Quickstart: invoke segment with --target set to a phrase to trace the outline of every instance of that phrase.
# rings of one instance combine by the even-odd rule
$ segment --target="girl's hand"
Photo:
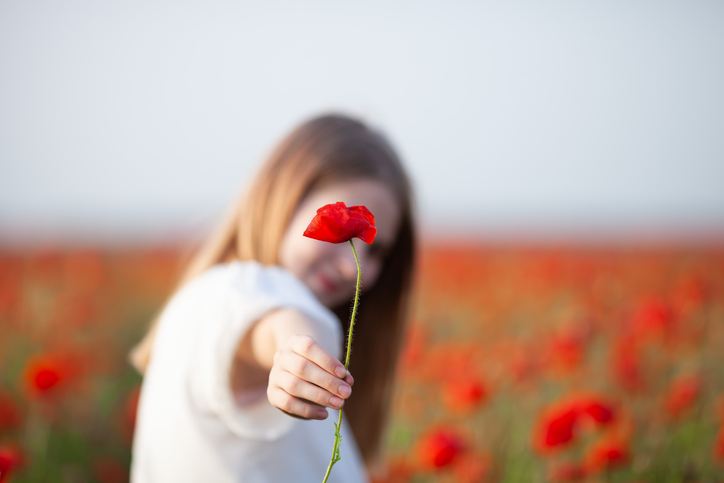
[[[301,418],[322,420],[327,418],[328,413],[325,407],[339,410],[350,395],[354,379],[345,369],[343,364],[331,355],[312,337],[305,335],[293,335],[274,355],[267,390],[267,396],[271,404],[290,415]]]

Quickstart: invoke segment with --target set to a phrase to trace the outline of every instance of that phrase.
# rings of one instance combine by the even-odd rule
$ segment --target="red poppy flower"
[[[631,326],[634,332],[640,334],[659,335],[667,333],[672,327],[674,320],[674,315],[668,303],[662,299],[653,297],[642,299],[635,308],[631,316]]]
[[[611,367],[614,378],[623,389],[633,392],[638,392],[646,388],[646,383],[642,363],[641,352],[638,341],[632,337],[624,337],[614,343],[611,352]]]
[[[534,435],[534,446],[541,452],[545,453],[557,449],[566,445],[572,441],[574,437],[574,427],[578,418],[578,411],[574,404],[564,404],[550,409],[543,414],[539,420],[537,432]]]
[[[9,478],[14,471],[24,465],[25,459],[19,447],[4,445],[0,447],[0,483],[9,482]]]
[[[683,376],[675,380],[670,387],[665,400],[665,410],[674,418],[679,417],[689,409],[697,400],[701,392],[702,381],[699,376],[695,374]]]
[[[53,393],[68,380],[73,369],[68,361],[62,357],[54,355],[44,355],[31,358],[26,364],[24,372],[25,383],[31,396],[42,396],[49,395]]]
[[[444,429],[438,429],[424,435],[420,441],[418,448],[418,457],[422,465],[429,469],[435,469],[444,467],[450,465],[463,450],[465,446],[462,438],[456,433],[450,430]]]
[[[444,399],[446,404],[452,411],[459,412],[468,412],[477,408],[487,400],[488,395],[488,391],[486,387],[480,379],[473,378],[462,380],[454,380],[445,385],[444,392]]]
[[[550,344],[549,349],[549,361],[553,369],[556,369],[568,374],[578,368],[584,356],[585,348],[584,343],[584,339],[581,335],[571,331],[569,332],[563,332],[555,335]]]
[[[586,415],[593,419],[598,424],[603,426],[612,423],[614,419],[614,412],[612,407],[601,400],[593,398],[584,398],[578,402],[578,406],[581,413]]]
[[[631,458],[628,446],[624,441],[616,438],[609,438],[601,441],[591,448],[586,457],[587,467],[588,471],[593,473],[625,466],[629,463]]]
[[[326,205],[317,210],[317,213],[303,234],[304,236],[322,241],[333,243],[342,243],[354,238],[358,238],[371,245],[376,235],[375,219],[371,212],[364,206],[354,206],[348,207],[342,202],[335,203]]]

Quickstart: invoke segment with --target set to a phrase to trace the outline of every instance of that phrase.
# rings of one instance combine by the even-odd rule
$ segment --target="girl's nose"
[[[356,279],[357,273],[357,266],[351,248],[347,242],[339,246],[345,249],[338,252],[337,263],[338,269],[343,278],[347,280]],[[358,255],[359,257],[359,250]]]

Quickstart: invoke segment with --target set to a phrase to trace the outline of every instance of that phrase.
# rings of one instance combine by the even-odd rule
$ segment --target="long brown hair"
[[[264,163],[244,197],[240,198],[224,221],[210,236],[191,261],[181,281],[180,286],[215,264],[238,260],[256,260],[264,264],[277,264],[280,242],[295,209],[308,194],[327,185],[357,179],[373,179],[384,183],[395,195],[401,211],[401,221],[396,240],[389,252],[376,284],[365,293],[361,301],[354,337],[354,355],[351,359],[350,371],[355,377],[354,396],[345,403],[345,411],[367,465],[371,466],[377,458],[390,404],[395,368],[407,316],[416,248],[410,183],[398,157],[385,137],[357,120],[341,115],[324,115],[305,122],[285,138]],[[155,322],[146,336],[131,353],[131,361],[142,373],[150,360],[155,330]],[[351,307],[346,303],[332,309],[342,322],[345,333]]]

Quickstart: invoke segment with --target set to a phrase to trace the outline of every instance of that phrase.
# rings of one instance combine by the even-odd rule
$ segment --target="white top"
[[[289,272],[279,267],[261,265],[255,262],[234,262],[212,267],[184,287],[173,297],[161,316],[151,358],[141,390],[133,447],[131,478],[132,483],[237,482],[249,483],[286,482],[321,482],[331,457],[337,411],[329,410],[330,416],[323,421],[297,419],[286,415],[268,402],[265,388],[256,394],[233,395],[230,385],[231,364],[239,341],[254,322],[273,309],[286,306],[299,309],[334,335],[340,354],[331,354],[340,359],[343,334],[337,317],[318,302],[311,292]],[[361,456],[347,421],[343,419],[341,459],[333,468],[329,482],[360,483],[368,481]]]

